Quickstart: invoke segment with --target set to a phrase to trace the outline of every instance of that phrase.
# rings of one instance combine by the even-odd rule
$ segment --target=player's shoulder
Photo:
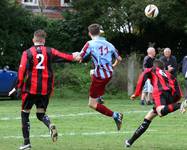
[[[104,41],[102,42],[106,44],[104,45],[106,45],[112,49],[116,50],[115,49],[115,46],[110,42],[105,39],[101,40]]]
[[[56,49],[55,48],[47,46],[45,46],[43,47],[47,50],[51,50],[50,51],[54,49],[55,51]]]
[[[144,62],[148,62],[147,61],[151,60],[151,57],[147,55],[144,57]]]
[[[31,50],[32,50],[34,46],[31,46],[31,47],[24,50],[23,53],[24,55],[24,53],[28,55],[30,54],[31,56]]]
[[[93,43],[93,40],[88,40],[85,44],[85,45]]]
[[[165,73],[169,79],[174,80],[177,78],[167,70],[165,70]]]
[[[154,71],[154,69],[157,69],[152,67],[150,68],[145,68],[144,71],[146,73]]]

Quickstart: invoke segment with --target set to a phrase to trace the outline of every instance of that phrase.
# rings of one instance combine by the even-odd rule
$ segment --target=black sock
[[[37,118],[41,121],[49,128],[51,121],[50,123],[50,118],[44,113],[36,113]]]
[[[24,145],[30,144],[30,137],[29,139],[30,133],[30,129],[29,114],[31,113],[27,113],[22,111],[21,113],[22,125],[22,132],[24,139]]]
[[[50,124],[51,124],[50,119],[47,115],[44,115],[43,119],[42,119],[44,124],[49,128]]]
[[[146,131],[149,126],[151,122],[150,120],[144,119],[144,121],[137,129],[133,135],[128,141],[131,145],[133,144],[135,140],[136,140]]]

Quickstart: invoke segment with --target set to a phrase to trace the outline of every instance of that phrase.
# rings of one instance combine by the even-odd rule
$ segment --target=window
[[[70,3],[70,0],[64,0],[64,3]]]
[[[38,5],[38,0],[22,0],[22,4],[29,5],[33,5],[31,6],[35,5]]]
[[[61,6],[69,6],[69,3],[72,1],[70,0],[61,0]]]

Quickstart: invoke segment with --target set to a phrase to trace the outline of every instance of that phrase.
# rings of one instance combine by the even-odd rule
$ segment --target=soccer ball
[[[145,11],[144,11],[146,16],[149,18],[153,18],[157,17],[157,16],[159,12],[159,11],[157,6],[153,4],[150,4],[146,6]]]

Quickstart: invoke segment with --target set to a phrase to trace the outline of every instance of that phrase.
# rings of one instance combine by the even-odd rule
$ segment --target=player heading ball
[[[98,103],[97,100],[99,97],[103,96],[105,91],[105,87],[108,83],[111,80],[113,71],[112,63],[113,55],[118,61],[118,62],[122,60],[122,59],[119,55],[115,47],[104,38],[103,39],[100,35],[101,26],[98,24],[92,24],[88,27],[89,35],[91,38],[91,40],[87,42],[86,43],[82,49],[80,53],[81,58],[80,61],[81,63],[87,56],[91,56],[92,63],[94,68],[89,92],[89,104],[88,102],[89,107],[101,113],[102,114],[113,118],[117,126],[117,130],[121,129],[122,120],[123,118],[123,114],[118,112],[114,112],[102,104]]]

